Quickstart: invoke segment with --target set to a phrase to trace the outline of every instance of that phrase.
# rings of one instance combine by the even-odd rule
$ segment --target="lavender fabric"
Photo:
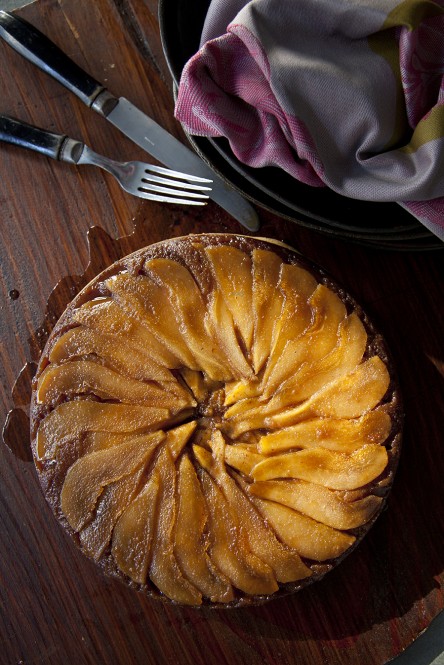
[[[237,159],[253,167],[278,166],[313,188],[326,186],[343,195],[363,200],[397,202],[444,241],[444,0],[251,0],[212,0],[203,31],[200,51],[186,64],[180,83],[175,114],[189,133],[205,136],[226,136]]]

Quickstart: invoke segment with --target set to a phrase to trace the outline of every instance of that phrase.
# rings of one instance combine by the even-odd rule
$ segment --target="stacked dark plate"
[[[444,249],[444,244],[400,206],[395,203],[377,203],[346,198],[327,188],[314,188],[299,182],[280,169],[272,167],[253,169],[240,162],[234,155],[227,140],[223,138],[211,139],[189,135],[190,142],[203,159],[226,181],[252,202],[300,225],[327,234],[372,246],[394,250],[423,250]],[[183,67],[190,57],[198,50],[204,21],[210,2],[206,0],[161,0],[159,4],[159,15],[161,35],[165,56],[177,89]]]

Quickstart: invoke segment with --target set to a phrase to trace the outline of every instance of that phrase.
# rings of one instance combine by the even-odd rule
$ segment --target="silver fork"
[[[0,114],[0,140],[35,151],[56,160],[78,165],[93,165],[105,170],[116,178],[120,185],[126,192],[144,199],[180,204],[197,205],[204,205],[208,198],[207,192],[211,191],[210,180],[138,161],[119,162],[98,154],[82,142],[59,134],[53,133],[4,115]]]

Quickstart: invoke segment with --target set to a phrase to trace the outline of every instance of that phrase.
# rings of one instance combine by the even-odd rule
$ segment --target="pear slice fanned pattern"
[[[110,573],[147,594],[183,605],[237,606],[256,603],[297,590],[321,578],[359,543],[384,506],[399,456],[401,422],[396,384],[383,340],[354,301],[321,272],[290,249],[270,241],[239,236],[202,234],[159,243],[128,256],[98,276],[73,300],[50,335],[34,379],[31,424],[34,461],[49,503],[85,554]]]

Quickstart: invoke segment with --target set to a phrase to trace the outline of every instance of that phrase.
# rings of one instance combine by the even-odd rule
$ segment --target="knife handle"
[[[0,140],[20,147],[26,148],[39,153],[56,160],[61,158],[63,146],[67,138],[66,136],[47,131],[5,115],[0,115]]]
[[[104,86],[97,81],[76,64],[47,37],[23,19],[4,11],[0,11],[0,36],[13,48],[24,57],[52,76],[77,96],[85,104],[90,107],[101,92],[105,91]]]

